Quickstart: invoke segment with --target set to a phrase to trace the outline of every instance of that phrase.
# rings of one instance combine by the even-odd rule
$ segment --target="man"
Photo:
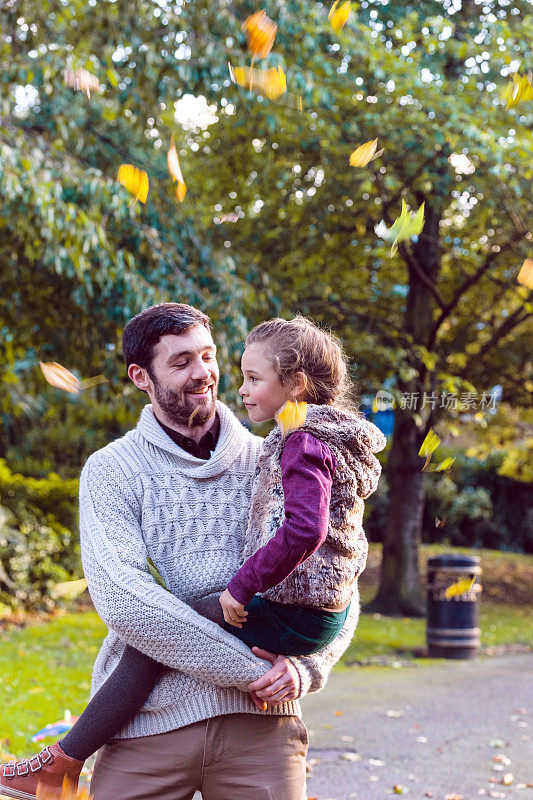
[[[93,676],[93,692],[114,671],[126,644],[169,667],[140,711],[98,755],[91,789],[95,800],[150,798],[161,800],[190,800],[198,789],[205,800],[301,800],[305,787],[305,759],[308,741],[296,698],[323,687],[329,670],[349,644],[358,617],[356,607],[336,641],[315,656],[291,659],[254,648],[253,652],[235,637],[190,608],[198,599],[223,590],[240,565],[254,472],[263,440],[249,433],[226,406],[217,400],[219,373],[208,317],[188,305],[168,303],[146,309],[127,323],[122,341],[129,378],[150,398],[135,429],[91,456],[83,469],[80,485],[80,523],[83,566],[95,606],[110,631],[98,655]],[[168,592],[152,578],[146,562],[149,555],[166,581]]]

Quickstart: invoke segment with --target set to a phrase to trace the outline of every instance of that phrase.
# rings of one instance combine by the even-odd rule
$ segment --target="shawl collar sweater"
[[[238,568],[243,548],[254,474],[263,440],[247,431],[227,407],[219,402],[220,433],[216,447],[209,460],[198,459],[177,446],[157,422],[149,405],[143,409],[137,428],[89,457],[80,479],[80,529],[83,566],[94,605],[109,630],[94,666],[92,689],[94,694],[116,666],[127,643],[171,668],[158,682],[140,713],[122,729],[117,738],[133,738],[174,730],[202,719],[230,713],[259,713],[247,694],[248,683],[266,673],[271,665],[253,655],[250,649],[230,633],[196,613],[187,602],[224,589]],[[358,608],[353,609],[336,641],[312,656],[292,659],[301,677],[301,695],[321,689],[333,664],[347,648],[357,624]],[[294,701],[268,707],[267,714],[300,715],[299,702]],[[149,554],[165,580],[169,591],[164,590],[151,576],[145,559]]]

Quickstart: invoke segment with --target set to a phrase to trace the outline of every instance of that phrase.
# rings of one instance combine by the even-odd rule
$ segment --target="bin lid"
[[[447,553],[428,558],[428,567],[438,568],[453,567],[463,567],[468,568],[480,565],[480,557],[473,555]]]

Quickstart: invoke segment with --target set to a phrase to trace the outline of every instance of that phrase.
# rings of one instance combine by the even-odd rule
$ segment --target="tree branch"
[[[473,361],[479,361],[491,349],[505,336],[528,318],[533,316],[533,314],[525,310],[524,305],[520,305],[513,313],[507,317],[495,331],[492,337],[470,358],[465,366],[459,373],[459,377],[464,377],[469,370]],[[525,302],[533,300],[533,292],[531,292]]]
[[[429,340],[428,349],[432,349],[434,345],[438,331],[443,323],[458,304],[461,298],[468,290],[472,286],[479,282],[485,273],[491,266],[494,260],[502,253],[507,251],[518,241],[522,238],[523,233],[515,233],[500,249],[498,253],[490,253],[474,273],[458,288],[450,301],[442,306],[441,313],[435,322],[431,331]]]

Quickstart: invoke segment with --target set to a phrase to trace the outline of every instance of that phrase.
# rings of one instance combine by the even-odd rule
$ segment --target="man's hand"
[[[300,695],[300,680],[298,672],[292,662],[284,656],[275,654],[254,646],[251,651],[258,657],[269,662],[274,666],[265,675],[249,684],[248,688],[252,700],[258,709],[265,711],[267,705],[275,705],[279,703],[295,699]]]
[[[220,605],[221,603],[224,618],[227,623],[236,627],[241,628],[246,621],[246,617],[249,613],[244,610],[244,605],[235,600],[227,589],[220,595]]]

